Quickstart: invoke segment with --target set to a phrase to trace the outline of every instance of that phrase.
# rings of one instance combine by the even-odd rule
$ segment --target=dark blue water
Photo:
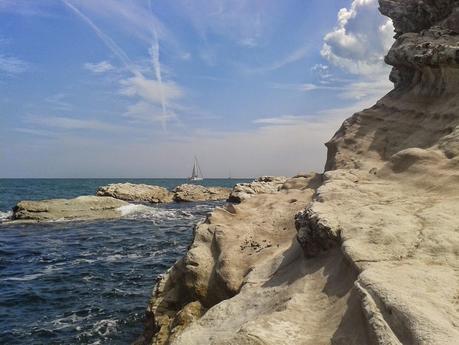
[[[17,225],[0,225],[0,344],[130,344],[142,331],[142,319],[155,279],[184,254],[191,240],[193,225],[222,202],[173,204],[145,207],[119,220]],[[3,216],[20,200],[27,199],[32,200],[93,195],[98,186],[118,182],[148,183],[171,188],[186,181],[149,179],[145,180],[93,179],[0,179],[0,211]],[[206,180],[201,184],[216,186],[231,186],[244,180]]]

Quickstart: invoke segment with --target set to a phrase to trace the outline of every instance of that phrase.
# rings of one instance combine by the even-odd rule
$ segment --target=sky
[[[123,0],[0,0],[0,177],[185,177],[190,175],[194,155],[198,156],[205,177],[252,177],[264,175],[294,175],[298,173],[323,170],[326,154],[324,143],[330,139],[344,120],[355,112],[371,106],[393,87],[388,79],[389,67],[384,65],[383,57],[392,44],[394,32],[391,21],[378,13],[376,0]]]

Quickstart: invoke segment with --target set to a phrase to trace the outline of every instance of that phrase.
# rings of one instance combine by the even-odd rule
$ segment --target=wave
[[[121,214],[122,217],[130,219],[148,219],[152,220],[175,219],[179,218],[184,219],[191,219],[194,217],[191,213],[181,210],[173,210],[161,208],[138,204],[127,204],[129,205],[122,206],[117,209]]]

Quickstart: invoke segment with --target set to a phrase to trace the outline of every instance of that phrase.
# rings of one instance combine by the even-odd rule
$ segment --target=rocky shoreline
[[[207,187],[191,184],[182,184],[170,191],[162,187],[142,184],[118,183],[98,188],[95,196],[82,196],[71,199],[55,199],[35,201],[20,201],[13,209],[12,218],[7,222],[36,222],[59,221],[85,220],[108,219],[120,218],[124,215],[124,211],[131,203],[152,204],[179,202],[196,202],[225,200],[229,197],[231,190],[223,187]]]
[[[202,223],[196,226],[193,241],[187,254],[172,267],[157,283],[147,310],[145,333],[136,344],[173,345],[278,345],[282,344],[385,345],[415,344],[420,345],[456,345],[459,338],[459,231],[457,217],[459,205],[459,105],[457,101],[459,56],[459,3],[455,1],[380,0],[381,12],[393,19],[397,38],[385,61],[394,67],[390,77],[395,84],[395,89],[371,108],[355,114],[346,121],[327,145],[328,155],[324,175],[305,175],[291,179],[258,181],[235,188],[232,199],[241,203],[217,209]]]

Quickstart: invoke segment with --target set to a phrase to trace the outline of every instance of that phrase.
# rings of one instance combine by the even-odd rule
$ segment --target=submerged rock
[[[96,194],[98,196],[109,196],[118,199],[131,202],[162,203],[173,202],[173,194],[165,188],[152,185],[125,183],[118,183],[116,184],[111,184],[107,186],[99,187]]]
[[[230,189],[222,187],[205,187],[200,185],[188,184],[183,184],[174,188],[173,193],[173,197],[174,201],[179,202],[207,201],[226,200],[230,193]]]
[[[15,221],[32,221],[36,222],[49,221],[88,220],[118,218],[122,216],[121,208],[129,203],[109,197],[87,196],[82,196],[72,199],[55,199],[39,201],[21,201],[14,207],[12,219]]]

